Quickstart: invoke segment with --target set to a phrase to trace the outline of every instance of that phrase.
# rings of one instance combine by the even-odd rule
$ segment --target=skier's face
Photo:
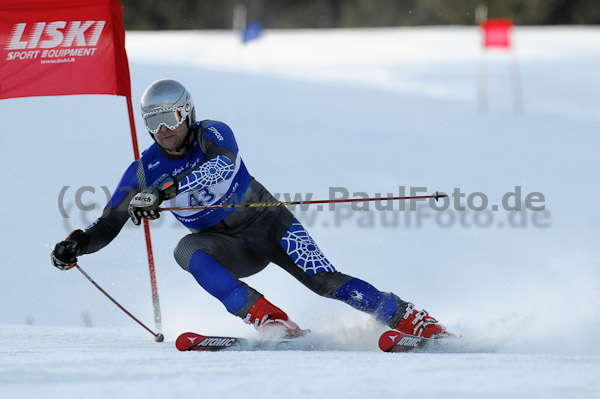
[[[186,123],[183,123],[175,129],[170,129],[163,125],[160,129],[154,136],[158,144],[164,148],[169,152],[173,152],[182,145],[187,135],[188,131],[188,127]],[[180,150],[183,151],[184,149]]]

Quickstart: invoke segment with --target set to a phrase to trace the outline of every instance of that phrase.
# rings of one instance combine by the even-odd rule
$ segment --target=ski
[[[233,336],[220,336],[204,335],[191,332],[187,332],[180,335],[175,342],[176,348],[180,351],[202,351],[206,352],[213,351],[279,351],[292,350],[307,351],[332,350],[330,343],[322,342],[314,337],[307,337],[272,339],[245,338]],[[381,335],[379,341],[379,347],[383,352],[442,353],[487,353],[497,351],[495,345],[486,341],[478,342],[459,337],[452,337],[433,339],[420,337],[402,333],[395,330],[388,330]]]
[[[390,330],[383,333],[379,340],[379,348],[385,352],[464,352],[469,351],[462,338],[452,337],[433,339],[420,337],[407,334],[394,330]]]
[[[229,336],[212,336],[199,334],[190,332],[187,332],[180,335],[176,341],[176,348],[180,351],[241,351],[264,350],[309,350],[311,345],[306,342],[302,342],[301,338],[283,339],[253,339]]]

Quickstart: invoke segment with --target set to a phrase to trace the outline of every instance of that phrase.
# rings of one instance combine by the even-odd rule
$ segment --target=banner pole
[[[134,157],[136,160],[140,158],[137,136],[135,126],[133,111],[132,100],[130,95],[126,97],[127,105],[130,127],[131,135],[133,147]]]
[[[155,269],[152,245],[149,225],[148,220],[144,219],[144,230],[148,260],[151,287],[155,326],[159,333],[162,331],[162,322],[159,298],[158,294]],[[133,143],[134,159],[140,159],[139,150],[135,126],[131,96],[126,96],[127,105],[129,117],[132,142]]]
[[[485,48],[483,48],[480,53],[479,59],[477,84],[478,86],[477,90],[478,96],[478,109],[480,113],[486,113],[488,108],[487,78],[487,52]]]
[[[511,81],[513,96],[513,102],[514,110],[516,114],[522,114],[524,109],[522,90],[520,80],[519,68],[516,53],[511,49],[509,55],[510,59]]]

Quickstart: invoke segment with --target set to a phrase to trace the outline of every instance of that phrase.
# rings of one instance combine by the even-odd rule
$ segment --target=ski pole
[[[164,338],[163,334],[159,333],[155,333],[140,321],[122,306],[99,285],[76,263],[75,266],[87,279],[118,307],[135,321],[154,336],[156,342],[163,342]]]
[[[344,203],[357,202],[400,200],[423,199],[434,198],[437,202],[439,198],[449,197],[447,195],[436,191],[433,195],[417,196],[393,197],[369,198],[341,199],[327,200],[315,200],[297,201],[279,202],[257,203],[226,204],[203,206],[164,207],[159,209],[162,211],[199,210],[212,209],[235,208],[260,207],[270,207],[294,205],[319,204]]]

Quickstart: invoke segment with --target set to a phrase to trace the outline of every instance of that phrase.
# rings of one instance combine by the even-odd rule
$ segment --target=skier
[[[258,273],[271,262],[276,263],[307,287],[319,295],[340,300],[359,310],[372,314],[380,322],[401,332],[428,338],[437,338],[450,335],[442,325],[424,311],[420,311],[391,292],[383,292],[364,281],[339,272],[323,254],[306,230],[285,206],[173,211],[174,216],[192,232],[180,240],[174,251],[174,256],[178,264],[192,275],[204,289],[219,300],[231,314],[238,316],[261,332],[275,332],[288,338],[306,334],[283,310],[270,303],[262,294],[239,279]],[[191,95],[183,85],[174,80],[164,79],[152,83],[144,92],[141,101],[141,112],[147,129],[155,141],[126,171],[100,218],[84,230],[75,230],[52,248],[51,259],[53,265],[62,270],[71,269],[76,264],[78,256],[98,251],[114,239],[129,218],[138,226],[143,219],[157,219],[160,215],[160,204],[168,199],[177,206],[196,206],[259,202],[277,202],[265,188],[249,174],[240,155],[232,130],[224,123],[210,120],[196,121],[195,108]]]

